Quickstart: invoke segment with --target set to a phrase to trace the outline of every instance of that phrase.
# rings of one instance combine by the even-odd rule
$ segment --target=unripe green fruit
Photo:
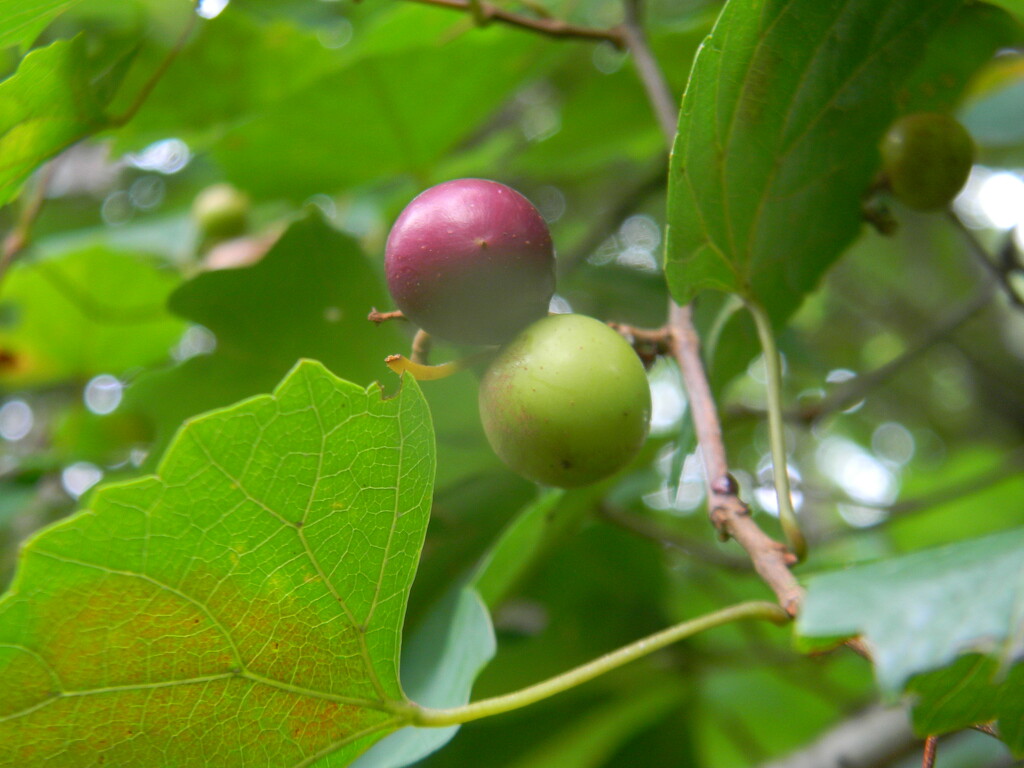
[[[910,208],[922,211],[938,210],[948,205],[964,186],[974,160],[975,148],[970,135],[961,124],[949,116],[938,113],[918,113],[902,117],[892,125],[882,141],[881,148],[884,172],[896,197]]]
[[[205,243],[215,243],[242,235],[247,230],[250,205],[249,197],[229,184],[224,183],[210,186],[201,191],[193,202],[192,213]]]
[[[495,453],[516,472],[543,484],[561,487],[575,487],[590,484],[608,476],[625,466],[637,454],[647,435],[651,406],[650,390],[644,368],[630,345],[615,331],[595,319],[579,315],[553,315],[531,324],[502,349],[487,369],[479,389],[479,408],[485,432]]]

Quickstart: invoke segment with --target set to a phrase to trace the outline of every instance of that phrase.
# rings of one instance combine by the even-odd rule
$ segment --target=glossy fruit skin
[[[917,113],[902,117],[893,124],[885,136],[880,147],[883,160],[883,170],[896,197],[910,208],[922,211],[932,211],[944,208],[955,198],[966,182],[974,160],[975,148],[970,135],[960,123],[947,115],[939,113]]]
[[[223,183],[210,186],[202,190],[193,201],[192,212],[205,243],[214,243],[240,236],[247,230],[250,205],[249,197],[228,183]]]
[[[651,409],[650,389],[643,365],[629,344],[607,325],[587,316],[569,314],[549,316],[530,325],[502,350],[490,364],[479,386],[479,407],[484,430],[495,453],[517,473],[543,484],[567,488],[591,484],[620,470],[637,454],[647,435]]]
[[[429,333],[452,342],[472,344],[501,344],[531,322],[546,315],[555,285],[553,244],[544,218],[523,195],[502,184],[484,179],[459,179],[436,185],[417,196],[397,218],[386,243],[385,266],[388,288],[397,306],[408,318]]]

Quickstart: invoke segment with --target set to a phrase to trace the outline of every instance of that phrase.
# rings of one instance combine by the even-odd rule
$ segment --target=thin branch
[[[1011,255],[1015,247],[1013,240],[1013,232],[1008,233],[1006,242],[1002,248],[1003,254],[999,264],[995,262],[970,228],[966,226],[956,214],[951,211],[946,215],[948,219],[964,238],[975,258],[996,281],[1000,284],[1010,301],[1016,308],[1024,310],[1024,298],[1015,289],[1010,280],[1010,275],[1019,270],[1013,259],[1004,257],[1008,248]]]
[[[816,403],[809,404],[796,412],[788,414],[788,417],[804,423],[812,423],[827,415],[843,410],[860,401],[870,392],[890,379],[939,342],[948,337],[990,304],[994,287],[991,282],[973,298],[950,313],[907,350],[891,361],[872,371],[857,376],[840,385],[829,395]]]
[[[670,354],[671,350],[671,331],[666,327],[655,329],[647,329],[625,324],[610,321],[606,324],[621,335],[632,347],[644,365],[645,369],[650,369],[658,357]]]
[[[372,307],[367,317],[368,320],[378,325],[386,321],[395,320],[405,320],[407,319],[402,312],[398,310],[383,312],[378,311],[375,307]]]
[[[803,593],[789,567],[796,559],[782,544],[769,537],[750,516],[749,507],[738,497],[738,485],[730,474],[717,409],[701,358],[699,338],[692,322],[691,308],[672,304],[670,312],[670,324],[673,334],[673,354],[678,364],[688,396],[690,409],[705,470],[711,519],[721,536],[734,538],[747,552],[758,574],[774,591],[784,609],[792,615],[797,613]]]
[[[477,18],[485,23],[493,21],[528,30],[543,35],[555,38],[572,38],[596,41],[607,41],[622,50],[627,46],[623,30],[618,26],[604,29],[579,26],[558,19],[548,18],[534,18],[514,13],[481,1],[478,5],[479,9]],[[474,3],[470,0],[409,0],[411,1],[448,9],[473,13]]]
[[[673,141],[677,127],[678,107],[664,74],[650,48],[642,24],[642,9],[641,0],[625,0],[624,7],[625,15],[623,30],[626,46],[632,55],[640,78],[659,124],[669,144]]]

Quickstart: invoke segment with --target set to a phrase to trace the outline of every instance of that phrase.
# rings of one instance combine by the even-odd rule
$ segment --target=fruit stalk
[[[748,299],[747,305],[756,325],[766,369],[767,407],[774,482],[776,493],[780,523],[789,546],[801,562],[805,558],[807,549],[806,541],[799,526],[793,506],[789,481],[787,454],[785,443],[785,429],[782,402],[782,371],[781,360],[769,319],[764,309],[756,302]]]

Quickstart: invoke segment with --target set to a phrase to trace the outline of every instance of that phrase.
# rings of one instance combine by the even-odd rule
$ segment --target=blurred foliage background
[[[411,330],[395,322],[376,327],[364,319],[370,308],[391,309],[381,281],[384,238],[397,213],[420,189],[462,175],[497,179],[527,194],[549,221],[560,259],[557,308],[651,328],[664,323],[667,293],[661,271],[666,161],[664,141],[629,57],[607,42],[549,39],[495,23],[478,29],[467,15],[406,1],[202,0],[182,49],[142,103],[139,98],[197,12],[184,0],[83,0],[36,30],[4,24],[0,101],[35,99],[38,129],[29,140],[6,132],[1,231],[15,231],[25,211],[41,204],[28,245],[3,272],[0,294],[0,581],[10,579],[20,540],[72,511],[96,483],[150,472],[175,429],[190,416],[270,389],[300,357],[314,357],[348,380],[397,386],[382,358],[408,349]],[[951,217],[918,215],[893,205],[899,232],[887,238],[868,227],[782,333],[795,494],[813,554],[800,573],[922,549],[1019,525],[1024,485],[1024,310],[1009,292],[1023,292],[1024,156],[1024,60],[1019,29],[1000,27],[996,55],[975,73],[957,110],[979,144],[978,164]],[[792,652],[780,633],[740,626],[720,629],[566,695],[502,718],[472,724],[424,765],[546,766],[753,766],[790,752],[875,701],[869,665],[848,652],[807,659]],[[675,368],[661,361],[650,372],[656,402],[652,438],[642,458],[611,484],[566,495],[581,509],[570,531],[495,611],[500,650],[474,690],[476,698],[524,686],[666,625],[740,599],[767,596],[735,545],[717,543],[705,512],[704,483]],[[537,493],[493,458],[478,425],[473,374],[425,385],[440,442],[434,515],[410,607],[410,629],[448,585],[469,569],[507,521]],[[765,426],[763,364],[750,356],[749,328],[731,322],[716,334],[707,311],[703,329],[735,474],[761,525],[777,536]],[[695,53],[721,6],[711,0],[653,0],[644,16],[652,46],[676,95],[683,92]],[[234,185],[253,202],[245,234],[223,243],[203,243],[190,208],[199,191],[221,181]],[[952,736],[938,763],[943,768],[1010,765],[1003,745],[977,732]],[[524,5],[588,27],[607,28],[622,21],[618,0],[532,0]],[[13,198],[27,172],[59,150]],[[462,353],[440,346],[438,361]]]

